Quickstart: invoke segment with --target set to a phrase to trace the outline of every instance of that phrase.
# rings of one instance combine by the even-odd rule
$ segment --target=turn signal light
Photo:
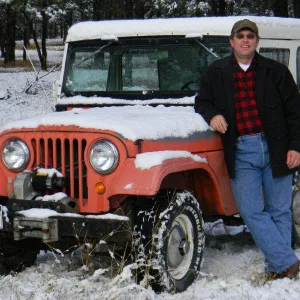
[[[96,193],[99,194],[103,195],[105,193],[106,189],[105,185],[101,182],[98,182],[95,186]]]

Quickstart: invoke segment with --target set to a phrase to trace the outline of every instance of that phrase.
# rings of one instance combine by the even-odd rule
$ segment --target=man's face
[[[230,43],[233,50],[234,54],[238,61],[240,59],[246,60],[244,59],[251,59],[254,55],[256,49],[258,45],[259,40],[255,33],[251,31],[246,29],[244,30],[242,29],[237,33],[230,39]]]

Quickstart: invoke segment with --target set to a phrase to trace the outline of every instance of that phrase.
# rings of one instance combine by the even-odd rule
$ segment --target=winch
[[[65,186],[65,180],[63,176],[58,176],[56,172],[48,173],[42,173],[26,170],[21,173],[17,175],[15,179],[13,184],[14,190],[13,196],[11,198],[23,200],[32,200],[39,196],[44,194],[48,191],[52,191],[57,192],[61,191]]]

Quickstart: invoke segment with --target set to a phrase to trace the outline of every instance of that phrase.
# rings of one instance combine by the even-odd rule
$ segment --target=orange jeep
[[[0,221],[1,269],[7,272],[32,265],[39,250],[51,247],[64,250],[90,242],[96,250],[103,251],[103,245],[122,251],[129,249],[134,262],[132,268],[139,281],[145,273],[152,283],[170,292],[182,292],[197,278],[201,268],[204,245],[204,229],[203,216],[220,217],[232,216],[238,213],[224,160],[221,139],[193,109],[194,97],[197,90],[200,76],[211,62],[230,53],[228,34],[235,19],[229,21],[224,19],[224,26],[219,27],[220,33],[211,35],[205,26],[211,26],[213,20],[191,19],[147,20],[87,22],[74,25],[70,30],[66,43],[61,78],[54,88],[57,100],[56,112],[48,115],[14,122],[3,126],[0,136],[2,158],[0,162],[0,194],[2,217]]]

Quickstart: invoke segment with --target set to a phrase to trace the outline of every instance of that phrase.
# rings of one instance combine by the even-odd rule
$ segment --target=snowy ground
[[[159,300],[176,300],[209,299],[232,300],[251,299],[274,300],[293,299],[298,300],[300,296],[300,280],[283,279],[264,284],[262,279],[264,268],[262,255],[253,244],[235,241],[227,241],[216,247],[213,239],[205,251],[201,277],[184,293],[175,295],[162,294],[157,295],[150,289],[145,289],[135,284],[128,274],[126,267],[122,274],[112,279],[110,275],[112,261],[108,258],[93,257],[93,262],[88,271],[84,268],[78,251],[73,257],[66,255],[65,257],[55,256],[50,253],[39,255],[35,265],[18,274],[0,277],[1,290],[0,295],[0,300],[49,300],[60,299],[69,300],[73,299],[142,300],[152,299]],[[9,95],[8,99],[0,101],[0,127],[12,120],[22,119],[29,116],[45,114],[54,110],[54,104],[51,98],[51,84],[59,76],[58,72],[52,73],[41,79],[42,87],[39,82],[32,87],[29,94],[24,93],[28,85],[35,81],[35,73],[21,72],[8,73],[0,68],[0,95]],[[57,61],[61,59],[62,53],[57,51],[48,53],[50,58]],[[300,259],[300,250],[296,250],[297,255]]]

